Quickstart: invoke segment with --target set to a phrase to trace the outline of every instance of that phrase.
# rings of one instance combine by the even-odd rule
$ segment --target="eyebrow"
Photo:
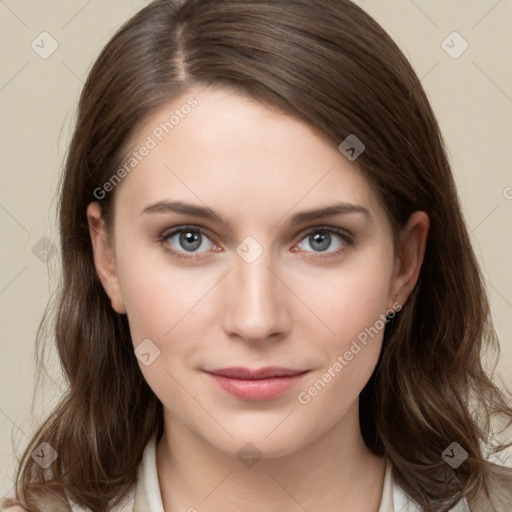
[[[164,201],[166,200],[148,204],[142,211],[141,215],[145,214],[162,213],[177,213],[205,219],[224,224],[230,229],[230,225],[224,219],[210,208],[180,201]],[[301,212],[296,214],[290,219],[290,223],[294,225],[331,216],[343,214],[358,213],[365,215],[369,220],[371,217],[370,212],[363,206],[350,203],[338,203],[324,207]]]

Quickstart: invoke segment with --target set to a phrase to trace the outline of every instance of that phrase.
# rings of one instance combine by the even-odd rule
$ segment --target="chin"
[[[252,457],[259,459],[274,459],[286,456],[299,450],[309,443],[304,433],[299,432],[295,429],[285,428],[281,426],[275,430],[276,422],[266,428],[255,428],[249,425],[245,428],[239,428],[233,437],[225,436],[213,439],[210,437],[204,438],[206,442],[232,457],[237,457],[243,462],[243,458]]]

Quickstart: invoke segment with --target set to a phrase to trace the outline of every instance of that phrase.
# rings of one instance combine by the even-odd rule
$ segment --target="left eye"
[[[316,229],[309,231],[302,240],[306,240],[310,248],[315,252],[326,252],[331,245],[333,240],[333,236],[338,238],[340,241],[333,251],[327,251],[330,252],[340,252],[345,244],[350,244],[351,240],[348,234],[340,230],[332,228],[316,228]],[[304,242],[301,241],[300,246],[304,249]]]

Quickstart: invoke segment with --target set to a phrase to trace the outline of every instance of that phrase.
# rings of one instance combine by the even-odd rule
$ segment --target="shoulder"
[[[14,505],[16,506],[11,506],[7,508],[2,508],[1,507],[0,512],[28,512],[24,508],[18,505]]]
[[[510,512],[512,500],[512,468],[496,464],[492,464],[489,473],[489,495],[482,491],[471,503],[471,512]]]

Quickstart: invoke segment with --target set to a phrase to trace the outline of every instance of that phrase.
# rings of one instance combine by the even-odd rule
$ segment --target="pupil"
[[[328,234],[316,234],[312,236],[315,242],[316,243],[320,243],[320,246],[316,246],[320,251],[324,251],[329,247],[330,243],[330,235]]]
[[[197,249],[200,245],[200,238],[198,233],[195,233],[191,231],[187,231],[182,233],[180,239],[180,243],[185,244],[192,244],[192,247],[189,246],[188,249],[193,249],[191,250]]]

